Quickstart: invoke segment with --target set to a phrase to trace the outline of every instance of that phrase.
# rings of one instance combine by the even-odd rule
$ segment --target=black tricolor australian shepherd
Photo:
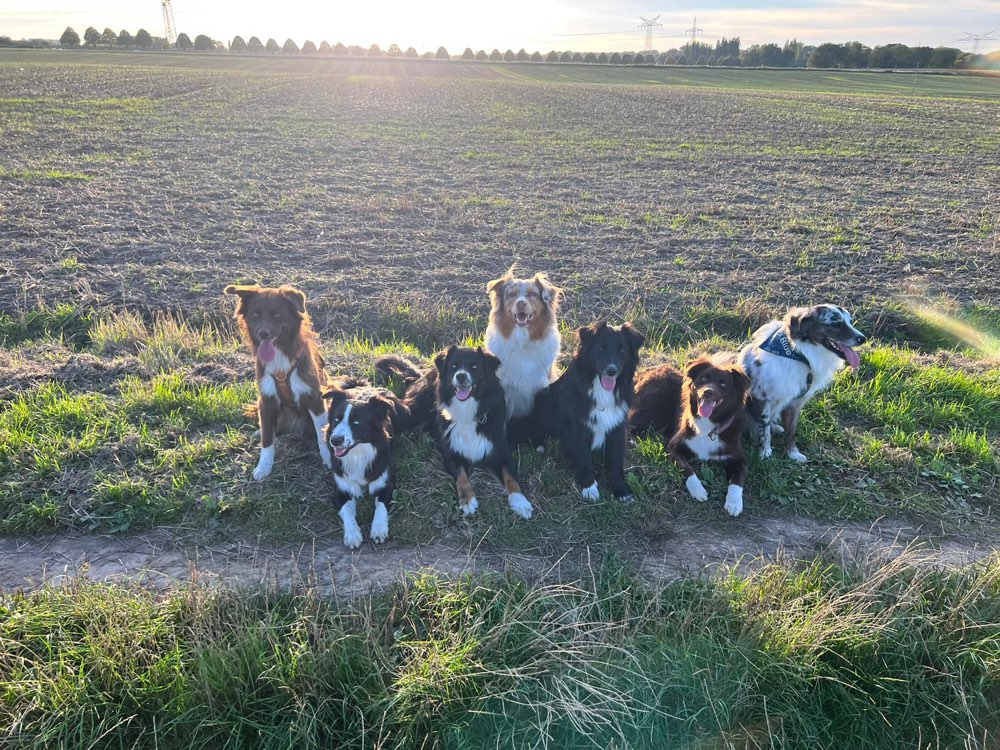
[[[512,469],[506,431],[507,407],[503,389],[497,377],[500,359],[480,349],[453,347],[435,356],[433,368],[422,374],[410,363],[400,357],[386,356],[376,360],[376,370],[384,377],[397,377],[408,385],[404,401],[411,413],[405,423],[407,427],[426,426],[437,441],[444,460],[445,469],[455,479],[460,508],[465,515],[473,514],[479,505],[468,475],[474,466],[481,464],[490,468],[503,484],[512,510],[523,518],[531,518],[533,507],[522,493]]]
[[[629,322],[617,328],[603,321],[578,329],[579,344],[567,369],[557,380],[537,395],[533,417],[536,429],[557,438],[569,455],[574,468],[575,479],[582,496],[587,499],[598,499],[599,492],[594,470],[593,451],[604,449],[612,493],[621,500],[628,501],[632,499],[625,477],[624,469],[627,415],[633,399],[633,382],[644,337]]]
[[[683,373],[668,365],[647,369],[637,375],[635,401],[629,416],[630,426],[635,433],[651,430],[661,435],[671,456],[683,471],[689,493],[698,501],[706,501],[709,495],[691,465],[694,460],[724,462],[729,485],[724,508],[733,517],[740,515],[743,509],[743,488],[746,472],[746,459],[740,442],[750,391],[750,380],[738,365],[733,363],[734,354],[720,354],[710,357],[702,356],[689,363]]]
[[[373,388],[362,380],[346,377],[332,380],[333,389],[324,393],[323,398],[330,399],[326,437],[333,454],[333,478],[336,489],[334,501],[344,526],[344,544],[351,549],[357,549],[362,543],[362,533],[356,519],[356,503],[367,492],[374,498],[374,514],[369,535],[374,543],[382,543],[389,537],[388,513],[394,491],[394,469],[392,447],[396,423],[408,419],[410,410],[391,391]]]

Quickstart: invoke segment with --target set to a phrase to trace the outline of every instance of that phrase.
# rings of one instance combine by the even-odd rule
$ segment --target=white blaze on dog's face
[[[529,279],[516,279],[510,273],[489,283],[487,288],[493,302],[494,314],[501,313],[506,315],[519,327],[526,327],[549,312],[554,313],[558,304],[560,290],[549,282],[544,274],[537,274]]]

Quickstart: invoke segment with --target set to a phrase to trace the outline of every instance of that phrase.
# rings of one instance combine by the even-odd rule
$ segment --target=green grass
[[[416,747],[605,748],[724,747],[822,748],[990,747],[996,742],[1000,677],[1000,559],[955,572],[934,572],[909,553],[894,561],[871,561],[847,568],[824,562],[773,564],[651,586],[611,557],[560,581],[527,581],[514,575],[451,579],[416,573],[390,589],[345,603],[310,590],[209,591],[191,586],[159,597],[143,589],[77,581],[63,588],[0,595],[0,741],[13,748],[89,747],[224,748]]]
[[[262,485],[248,480],[257,449],[254,421],[242,413],[255,396],[248,365],[231,331],[159,317],[149,322],[129,313],[89,317],[63,309],[7,327],[12,339],[40,343],[48,358],[61,356],[48,342],[72,335],[121,375],[103,384],[42,382],[22,390],[0,408],[0,530],[19,533],[64,528],[117,531],[179,521],[212,526],[225,515],[221,533],[263,535],[272,540],[300,540],[303,509],[324,533],[338,533],[321,477],[302,467],[316,464],[314,442],[282,431],[275,475]],[[779,458],[762,462],[751,448],[746,511],[751,516],[794,512],[817,518],[864,520],[890,515],[956,529],[988,522],[993,489],[1000,480],[1000,455],[995,436],[1000,429],[1000,368],[985,359],[973,372],[905,347],[868,345],[859,371],[843,373],[831,388],[807,406],[800,431],[800,447],[814,460],[803,466]],[[499,484],[484,472],[473,477],[483,507],[475,519],[460,518],[452,485],[428,436],[404,435],[399,442],[394,539],[403,544],[467,537],[496,550],[537,550],[546,554],[598,539],[627,545],[664,534],[676,518],[705,524],[722,520],[721,503],[690,503],[678,471],[657,440],[641,439],[628,455],[628,477],[639,502],[626,508],[609,498],[593,505],[579,503],[565,457],[554,443],[542,457],[525,448],[517,453],[521,483],[539,511],[529,525],[508,512]],[[448,331],[465,330],[465,343],[475,344],[485,322],[449,306],[424,311],[400,304],[386,319],[383,337],[328,341],[324,351],[330,371],[372,377],[374,358],[393,351],[427,364],[429,354],[449,341]],[[661,319],[637,308],[627,312],[649,339],[644,361],[681,363],[703,351],[735,348],[768,313],[751,300],[727,312],[713,304],[677,309]],[[698,470],[713,498],[725,495],[725,476],[710,464]],[[196,373],[221,367],[242,369],[248,376],[211,381]],[[66,327],[81,320],[90,321],[86,331]],[[565,330],[566,351],[575,345],[571,330]],[[15,360],[33,349],[29,342],[14,354]],[[607,482],[598,461],[599,482]]]

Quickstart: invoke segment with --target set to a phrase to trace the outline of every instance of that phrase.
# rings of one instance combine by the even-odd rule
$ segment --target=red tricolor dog
[[[247,345],[255,359],[256,380],[259,396],[257,406],[261,437],[261,453],[252,477],[262,481],[272,472],[274,458],[274,434],[279,415],[283,409],[303,418],[308,415],[314,427],[322,460],[327,469],[333,467],[325,433],[327,414],[322,394],[327,381],[323,361],[318,349],[318,338],[305,307],[306,298],[303,292],[291,286],[271,287],[228,285],[224,293],[239,296],[235,316]]]

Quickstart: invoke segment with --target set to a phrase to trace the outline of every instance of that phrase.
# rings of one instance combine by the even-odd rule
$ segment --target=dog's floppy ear
[[[444,376],[445,367],[445,363],[448,356],[457,348],[453,345],[446,350],[440,352],[435,356],[434,361],[435,366],[441,375]]]
[[[590,341],[597,333],[601,328],[607,325],[605,321],[602,320],[577,329],[578,336],[581,347]]]
[[[294,309],[301,314],[305,313],[305,309],[306,295],[300,290],[291,286],[283,286],[278,290],[282,296],[291,303]]]
[[[538,289],[542,300],[549,307],[554,309],[558,306],[563,290],[550,282],[546,274],[542,273],[536,273],[532,279]]]
[[[685,378],[693,380],[706,370],[714,366],[710,359],[705,356],[700,356],[691,362],[685,367],[684,374]]]
[[[373,394],[367,398],[367,404],[379,410],[383,418],[390,416],[395,410],[395,403],[388,398],[380,394]]]
[[[806,341],[810,340],[812,328],[815,322],[815,312],[813,308],[799,307],[788,309],[785,317],[785,321],[790,337],[794,340],[801,340]]]
[[[633,355],[637,355],[640,349],[645,344],[645,338],[631,323],[627,322],[621,326],[621,330],[629,342]]]
[[[750,394],[752,383],[750,378],[738,364],[732,364],[729,368],[732,375],[734,387],[742,396],[742,400],[746,400]]]
[[[509,281],[513,279],[513,265],[504,275],[487,283],[486,289],[488,294],[499,296],[504,285]]]
[[[347,392],[339,388],[333,388],[328,390],[322,394],[322,398],[331,400],[330,408],[335,408],[342,402],[347,400],[348,396]]]
[[[496,373],[501,364],[501,360],[491,353],[486,351],[480,346],[477,350],[482,356],[484,361],[491,373]]]
[[[225,287],[224,293],[228,295],[234,295],[238,296],[242,299],[246,299],[259,293],[261,288],[256,285],[236,285],[230,284]]]

